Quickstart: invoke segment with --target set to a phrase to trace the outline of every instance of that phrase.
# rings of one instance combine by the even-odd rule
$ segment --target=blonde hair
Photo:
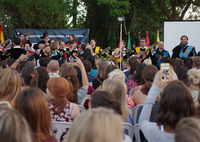
[[[125,123],[127,120],[128,114],[128,110],[126,97],[125,88],[123,84],[118,80],[114,79],[107,79],[103,82],[103,86],[102,90],[105,91],[106,91],[114,95],[117,101],[118,100],[121,104],[122,118]]]
[[[126,60],[122,60],[122,65],[125,70],[127,69],[131,69],[130,68],[128,64],[128,59],[124,59]]]
[[[14,103],[15,100],[17,96],[21,91],[22,87],[22,84],[18,73],[15,69],[8,68],[0,70],[0,85],[1,83],[0,88],[0,100],[9,101],[11,104]]]
[[[176,126],[175,133],[175,141],[178,142],[199,142],[200,140],[200,134],[199,136],[200,128],[200,120],[198,118],[188,117],[186,118],[184,118],[180,120]]]
[[[3,142],[31,142],[31,137],[29,128],[27,123],[23,116],[20,113],[13,109],[3,107],[3,109],[1,106],[0,111],[0,141]]]
[[[187,71],[189,72],[187,73],[188,77],[188,86],[192,85],[199,86],[200,86],[200,72],[198,71],[199,70],[194,68]]]
[[[114,70],[108,74],[108,79],[115,79],[121,81],[124,85],[125,83],[125,75],[120,69],[116,69]]]
[[[66,139],[65,142],[113,142],[121,142],[123,139],[123,129],[121,124],[120,126],[120,122],[122,121],[120,116],[113,111],[113,110],[100,107],[92,109],[90,109],[79,115],[74,121],[72,126],[69,131]]]
[[[145,63],[147,65],[152,65],[152,63],[151,59],[146,59],[142,62]]]

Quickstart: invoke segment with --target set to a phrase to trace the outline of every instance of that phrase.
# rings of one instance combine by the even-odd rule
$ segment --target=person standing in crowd
[[[21,54],[26,54],[27,53],[26,50],[22,49],[20,46],[20,38],[15,38],[14,42],[15,46],[12,48],[8,50],[4,53],[2,55],[0,58],[2,59],[0,60],[5,60],[5,58],[9,58],[9,57],[14,59],[18,59],[19,58]]]
[[[49,71],[49,76],[50,78],[55,77],[60,77],[58,74],[58,72],[60,68],[59,67],[59,63],[55,60],[51,60],[47,66],[47,70]]]
[[[157,61],[157,65],[160,69],[160,64],[163,63],[164,63],[164,57],[170,57],[170,55],[168,51],[164,50],[164,42],[162,41],[160,41],[158,45],[159,46],[156,51],[155,56],[155,60]]]
[[[92,70],[92,65],[90,61],[86,60],[82,62],[84,63],[83,64],[85,68],[88,80],[88,81],[92,83],[95,77],[90,74],[91,68]]]
[[[173,54],[172,53],[172,58],[184,58],[188,57],[195,56],[197,55],[195,49],[195,47],[191,45],[188,44],[188,40],[189,38],[185,35],[184,35],[179,39],[181,39],[181,43],[172,50]]]

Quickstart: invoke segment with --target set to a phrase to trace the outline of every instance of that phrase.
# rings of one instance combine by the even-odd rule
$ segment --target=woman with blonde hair
[[[101,62],[100,66],[99,64],[99,69],[97,75],[98,76],[94,79],[93,80],[92,86],[94,89],[95,90],[100,86],[101,86],[103,82],[106,78],[106,70],[109,64],[107,61],[103,61],[105,62]]]
[[[188,78],[187,76],[188,81],[187,85],[190,92],[192,96],[194,103],[194,105],[199,107],[200,106],[199,104],[198,106],[199,102],[198,98],[200,97],[199,92],[200,94],[199,86],[200,88],[200,73],[198,69],[193,68],[193,69],[188,70],[187,74]]]
[[[123,129],[121,124],[120,126],[120,122],[122,122],[122,118],[118,115],[112,110],[100,107],[98,108],[90,109],[78,116],[73,123],[72,127],[70,129],[66,139],[65,142],[93,142],[97,141],[102,142],[122,142],[123,140]]]
[[[198,118],[190,117],[186,117],[188,118],[184,118],[180,120],[176,126],[175,133],[175,141],[178,142],[199,142],[200,140],[200,134],[199,136],[200,130],[200,120]]]
[[[8,68],[0,70],[0,85],[1,83],[0,88],[0,101],[7,101],[11,104],[14,104],[15,100],[17,96],[21,91],[22,87],[22,84],[18,73],[15,69]]]
[[[2,107],[0,107],[0,141],[3,142],[31,142],[31,137],[29,127],[25,119],[24,118],[20,113],[13,109]]]
[[[49,109],[46,95],[39,89],[37,88],[30,88],[24,90],[17,96],[14,108],[23,115],[26,120],[28,123],[32,133],[32,141],[37,142],[56,142],[56,139],[50,134],[51,126],[51,122],[50,111]]]

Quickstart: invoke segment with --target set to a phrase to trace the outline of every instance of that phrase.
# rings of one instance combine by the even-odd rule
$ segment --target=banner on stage
[[[14,39],[18,37],[20,33],[26,34],[31,31],[32,32],[30,36],[29,37],[30,42],[33,43],[37,43],[43,39],[39,38],[42,36],[45,31],[47,31],[49,35],[49,39],[53,39],[57,41],[64,40],[65,42],[69,41],[69,37],[72,33],[73,34],[75,35],[78,42],[81,43],[88,43],[89,41],[89,29],[14,29],[13,32],[13,37]]]

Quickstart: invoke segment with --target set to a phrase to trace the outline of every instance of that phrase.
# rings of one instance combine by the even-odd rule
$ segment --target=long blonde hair
[[[125,84],[125,75],[120,69],[116,69],[114,70],[108,74],[108,79],[115,79],[121,81],[121,83]]]
[[[118,80],[114,79],[107,79],[103,82],[103,86],[102,90],[105,91],[106,91],[114,95],[115,97],[121,104],[122,118],[125,123],[127,120],[128,114],[128,110],[126,97],[125,88],[123,84]]]
[[[18,73],[15,69],[8,68],[0,70],[0,85],[1,83],[0,88],[0,102],[1,100],[8,101],[12,104],[15,100],[17,96],[21,91],[22,87],[22,84]]]
[[[31,142],[31,136],[29,128],[27,123],[23,116],[20,113],[13,109],[2,107],[0,107],[0,141],[3,142]]]
[[[121,142],[123,139],[123,129],[121,124],[120,126],[120,122],[122,121],[121,117],[112,110],[100,107],[97,108],[91,109],[90,109],[78,116],[74,121],[72,126],[69,131],[66,139],[65,142],[113,142]]]

